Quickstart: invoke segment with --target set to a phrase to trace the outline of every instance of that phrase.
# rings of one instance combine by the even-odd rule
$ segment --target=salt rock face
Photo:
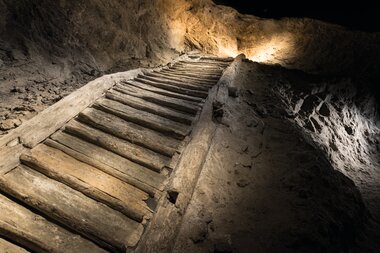
[[[368,33],[348,31],[342,27],[310,19],[286,19],[278,20],[262,19],[249,15],[243,15],[228,7],[215,5],[211,0],[200,0],[186,1],[166,0],[161,2],[160,8],[170,29],[169,38],[171,46],[179,50],[188,49],[197,49],[222,56],[235,56],[243,52],[250,60],[269,63],[279,63],[284,66],[305,70],[309,72],[328,74],[340,74],[375,75],[379,78],[379,71],[374,67],[380,54],[380,35],[376,33]]]

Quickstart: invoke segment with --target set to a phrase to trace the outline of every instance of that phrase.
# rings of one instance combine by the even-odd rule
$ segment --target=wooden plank
[[[112,87],[115,83],[121,80],[131,79],[137,75],[142,73],[142,69],[139,69],[111,75],[107,75],[88,83],[88,84],[77,90],[55,104],[49,107],[30,120],[24,123],[19,127],[13,130],[8,134],[0,138],[0,148],[17,139],[25,146],[31,148],[35,146],[64,125],[68,121],[95,101],[95,100],[103,95],[105,91]]]
[[[226,69],[223,75],[223,78],[220,79],[218,83],[218,88],[214,103],[215,106],[216,104],[219,108],[219,110],[224,110],[223,108],[226,103],[229,96],[228,92],[229,88],[234,86],[234,82],[236,78],[236,76],[239,72],[239,69],[243,59],[245,58],[245,55],[241,54],[242,55],[237,56],[234,62],[227,68]]]
[[[136,78],[133,80],[149,85],[160,88],[170,91],[186,95],[202,98],[206,98],[208,94],[207,92],[203,91],[190,90],[190,89],[180,87],[172,85],[170,85],[158,82],[155,82],[140,78]]]
[[[215,133],[216,127],[212,120],[212,99],[215,95],[215,88],[211,90],[210,100],[207,100],[200,116],[200,120],[195,127],[192,135],[192,139],[183,152],[179,162],[175,168],[175,172],[170,181],[167,187],[168,191],[178,192],[178,196],[175,204],[170,203],[166,198],[162,198],[155,215],[149,224],[144,235],[144,240],[136,248],[135,253],[162,253],[171,252],[174,245],[176,236],[178,233],[183,216],[186,211],[187,206],[190,201],[192,194],[205,160],[209,151],[210,144]]]
[[[44,140],[44,144],[50,147],[60,150],[65,153],[82,162],[90,165],[98,169],[131,185],[149,194],[149,196],[153,197],[158,193],[158,189],[155,188],[128,175],[106,164],[101,162],[81,153],[62,144],[51,139]]]
[[[93,144],[89,143],[71,135],[59,131],[51,136],[52,139],[60,144],[73,150],[82,155],[82,161],[92,165],[123,180],[136,187],[154,195],[157,192],[153,189],[162,190],[163,184],[165,177],[155,172],[122,157],[112,152],[106,150]],[[61,149],[62,151],[71,153],[73,153],[66,149]],[[114,168],[110,171],[109,167]]]
[[[111,135],[73,120],[68,123],[65,127],[64,131],[72,134],[92,143],[124,157],[128,159],[141,165],[159,172],[169,163],[169,158],[161,155],[152,151]]]
[[[201,65],[207,65],[220,67],[225,68],[229,66],[231,64],[229,63],[218,62],[212,61],[191,61],[181,60],[183,61],[178,61],[178,63],[184,64]]]
[[[207,62],[191,62],[179,61],[174,64],[174,65],[183,66],[193,67],[198,68],[202,68],[216,70],[222,70],[227,66],[224,64],[215,63]]]
[[[221,74],[224,68],[216,66],[201,65],[185,64],[177,63],[171,66],[174,68],[198,72],[213,74]]]
[[[102,111],[92,108],[88,108],[81,112],[78,116],[78,120],[91,126],[101,130],[110,134],[117,137],[124,139],[130,142],[144,147],[152,150],[159,153],[170,157],[173,156],[176,150],[180,143],[178,140],[166,136],[159,133],[124,120],[111,114],[106,113]]]
[[[154,92],[148,91],[139,87],[139,83],[134,82],[136,81],[132,81],[124,85],[118,85],[114,87],[114,90],[129,95],[144,99],[144,100],[164,106],[187,113],[194,115],[200,110],[200,105],[194,102],[184,100],[179,98],[169,97]]]
[[[148,194],[134,187],[91,166],[81,162],[75,159],[61,151],[42,144],[41,144],[32,149],[30,153],[21,155],[21,162],[45,175],[69,186],[81,192],[87,196],[103,203],[137,221],[140,222],[145,218],[150,218],[152,212],[148,207],[144,201],[148,199]]]
[[[112,209],[105,205],[96,201],[69,187],[32,170],[24,166],[20,166],[0,177],[0,186],[3,191],[38,210],[53,219],[65,225],[100,244],[106,243],[116,248],[121,249],[129,246],[134,247],[139,240],[143,231],[142,225],[128,218],[121,213]]]
[[[232,57],[228,57],[224,58],[213,56],[201,56],[200,59],[201,61],[206,60],[220,62],[232,63],[234,60],[234,58]]]
[[[153,114],[137,110],[136,109],[115,101],[107,99],[99,99],[94,105],[95,109],[96,108],[115,115],[126,120],[157,131],[175,138],[181,140],[190,133],[190,127],[186,125],[158,116]]]
[[[145,73],[145,75],[154,77],[158,77],[170,80],[181,82],[188,82],[194,85],[202,85],[210,88],[211,87],[216,84],[216,83],[217,82],[204,79],[191,78],[189,77],[179,76],[168,74],[162,74],[164,73],[154,71],[154,72]]]
[[[181,69],[173,67],[169,67],[165,68],[162,68],[161,71],[164,72],[181,74],[190,76],[191,77],[199,77],[207,79],[218,79],[221,75],[221,73],[217,74],[213,74],[204,72],[205,71],[192,71],[188,69]]]
[[[176,62],[178,64],[185,64],[202,65],[215,66],[219,67],[223,67],[223,68],[227,67],[230,63],[231,62],[225,63],[227,62],[220,62],[205,60],[201,60],[191,61],[183,59]]]
[[[106,253],[106,251],[100,248],[93,243],[54,224],[48,221],[42,217],[34,213],[2,195],[0,195],[0,235],[5,238],[9,238],[21,245],[35,252],[48,253],[63,253],[67,252],[78,253],[88,252],[99,253]],[[4,248],[0,247],[0,252],[4,252]],[[8,251],[11,252],[19,252],[17,251]],[[27,251],[19,251],[23,253]],[[25,195],[26,198],[29,195]]]
[[[30,252],[16,245],[5,240],[1,238],[0,239],[0,252],[7,253],[27,253]]]
[[[20,144],[16,144],[15,146],[7,146],[0,148],[0,174],[4,173],[14,168],[18,165],[19,165],[19,157],[22,152],[26,150],[27,149]]]
[[[161,253],[172,252],[181,224],[183,216],[191,199],[192,195],[205,161],[209,153],[209,148],[216,130],[216,124],[212,121],[213,107],[212,103],[216,96],[216,91],[217,87],[211,89],[209,98],[206,102],[200,116],[199,122],[196,124],[191,136],[192,140],[182,153],[180,160],[175,169],[175,172],[166,188],[170,191],[179,192],[175,204],[170,203],[165,197],[161,199],[155,215],[147,227],[144,235],[144,239],[137,247],[134,252],[137,253]],[[224,74],[221,79],[223,83]]]
[[[206,93],[209,89],[208,87],[196,85],[193,85],[188,82],[184,81],[179,81],[169,80],[161,77],[157,77],[146,75],[139,75],[138,77],[145,80],[157,82],[171,85],[176,86],[182,87],[188,89],[195,90],[206,91]]]
[[[160,71],[163,73],[166,73],[179,75],[191,77],[197,77],[210,80],[217,80],[221,77],[218,75],[207,75],[199,73],[194,73],[190,71],[177,70],[169,68],[164,68]]]
[[[190,67],[175,65],[174,65],[170,67],[170,69],[178,71],[189,72],[193,74],[201,75],[210,77],[214,76],[216,77],[221,75],[222,74],[222,70],[218,70],[218,71],[214,70],[210,70],[200,67],[198,68],[194,67]]]
[[[193,121],[194,117],[176,110],[163,106],[158,105],[156,104],[137,97],[131,96],[127,94],[120,92],[116,90],[111,90],[106,93],[106,97],[112,100],[117,101],[137,109],[158,115],[184,124],[191,125],[192,121]]]
[[[144,90],[147,91],[157,94],[163,95],[172,98],[176,98],[180,99],[185,100],[185,102],[189,101],[193,103],[199,103],[203,102],[203,99],[201,98],[190,96],[185,95],[169,91],[155,87],[138,82],[130,80],[131,81],[121,82],[120,85],[127,86],[134,86]]]

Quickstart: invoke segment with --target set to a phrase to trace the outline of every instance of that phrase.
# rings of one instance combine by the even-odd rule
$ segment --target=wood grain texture
[[[1,238],[0,239],[0,252],[9,253],[27,253],[30,252],[12,243]]]
[[[81,112],[78,116],[78,121],[85,123],[91,126],[101,130],[112,135],[126,140],[134,144],[144,147],[161,154],[169,157],[173,156],[176,150],[180,143],[179,141],[173,138],[164,135],[152,130],[145,128],[133,123],[124,120],[111,114],[92,108],[88,108]]]
[[[94,104],[94,108],[113,114],[123,119],[153,130],[155,130],[167,135],[171,136],[179,140],[183,140],[185,136],[189,134],[191,130],[189,126],[149,113],[138,110],[118,102],[107,99],[100,99]]]
[[[60,149],[63,151],[69,152],[73,154],[77,154],[77,158],[84,159],[83,161],[104,171],[139,188],[151,194],[151,196],[155,194],[157,190],[162,190],[163,184],[165,177],[157,173],[114,153],[66,133],[59,131],[51,136],[52,139],[65,147],[70,149]],[[76,153],[72,152],[71,150],[75,151]]]
[[[105,204],[116,210],[120,211],[129,217],[139,222],[145,217],[150,217],[152,212],[148,207],[144,201],[148,199],[148,194],[94,167],[79,161],[61,151],[43,144],[39,144],[30,153],[21,155],[21,162],[47,176],[67,185],[74,189],[81,192],[87,196]]]
[[[160,172],[165,165],[169,163],[169,158],[137,145],[116,137],[94,128],[76,121],[70,121],[65,127],[65,131],[78,137],[82,139],[90,142],[96,145],[104,148],[108,150],[126,158],[134,162],[146,167],[154,170]]]
[[[135,78],[134,80],[151,86],[163,89],[181,94],[202,98],[206,98],[208,94],[207,92],[203,91],[199,91],[185,88],[167,84],[159,82],[151,81],[141,78]]]
[[[155,87],[150,86],[142,83],[131,80],[124,82],[119,83],[124,86],[133,86],[140,89],[154,93],[166,96],[170,98],[176,98],[181,99],[185,101],[196,102],[194,103],[199,103],[203,102],[203,99],[201,98],[185,95],[174,92],[169,91]]]
[[[175,121],[189,125],[191,125],[193,118],[192,116],[170,108],[156,104],[134,96],[129,95],[125,93],[119,92],[116,90],[112,90],[106,93],[106,97],[112,100],[117,101],[137,109],[158,115]]]
[[[140,88],[137,83],[131,80],[131,85],[118,85],[114,87],[114,90],[129,95],[137,97],[156,104],[168,107],[172,109],[187,113],[194,115],[198,112],[200,108],[200,104],[196,102],[188,101],[181,98],[169,97],[165,95],[158,94],[154,92],[149,91]]]
[[[98,202],[67,186],[49,178],[29,168],[23,166],[19,166],[0,178],[0,186],[3,191],[25,203],[37,209],[49,217],[68,226],[74,230],[100,244],[106,243],[116,248],[121,249],[127,246],[135,246],[139,240],[143,230],[142,225],[128,218],[119,212],[112,209],[105,205]]]
[[[6,238],[12,238],[12,240],[25,247],[35,252],[50,253],[66,253],[68,248],[73,253],[93,252],[94,253],[104,253],[108,252],[100,248],[93,243],[76,234],[70,232],[55,224],[48,221],[44,218],[34,213],[4,196],[0,194],[0,235]]]

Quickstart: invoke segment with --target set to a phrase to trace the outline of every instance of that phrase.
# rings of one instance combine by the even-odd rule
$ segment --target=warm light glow
[[[219,49],[219,56],[224,57],[235,57],[240,54],[238,50],[236,48],[230,47],[226,47],[220,46]]]
[[[260,43],[260,45],[254,46],[247,52],[247,56],[250,60],[258,62],[275,64],[276,62],[280,64],[285,62],[283,61],[293,58],[295,52],[293,46],[293,36],[290,34],[280,34],[272,36],[270,40]]]

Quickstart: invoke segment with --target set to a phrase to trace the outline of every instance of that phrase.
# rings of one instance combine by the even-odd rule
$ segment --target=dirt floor
[[[174,252],[180,253],[185,252],[377,252],[376,238],[379,226],[367,210],[359,191],[365,189],[354,184],[357,178],[349,178],[334,168],[326,155],[312,139],[308,131],[296,124],[294,113],[282,101],[282,97],[278,91],[278,83],[295,73],[281,68],[245,62],[242,67],[241,75],[235,84],[239,89],[239,96],[229,98],[224,118],[217,130],[211,148],[177,239]],[[299,80],[309,84],[316,78],[298,74]],[[370,208],[370,212],[378,211]]]

